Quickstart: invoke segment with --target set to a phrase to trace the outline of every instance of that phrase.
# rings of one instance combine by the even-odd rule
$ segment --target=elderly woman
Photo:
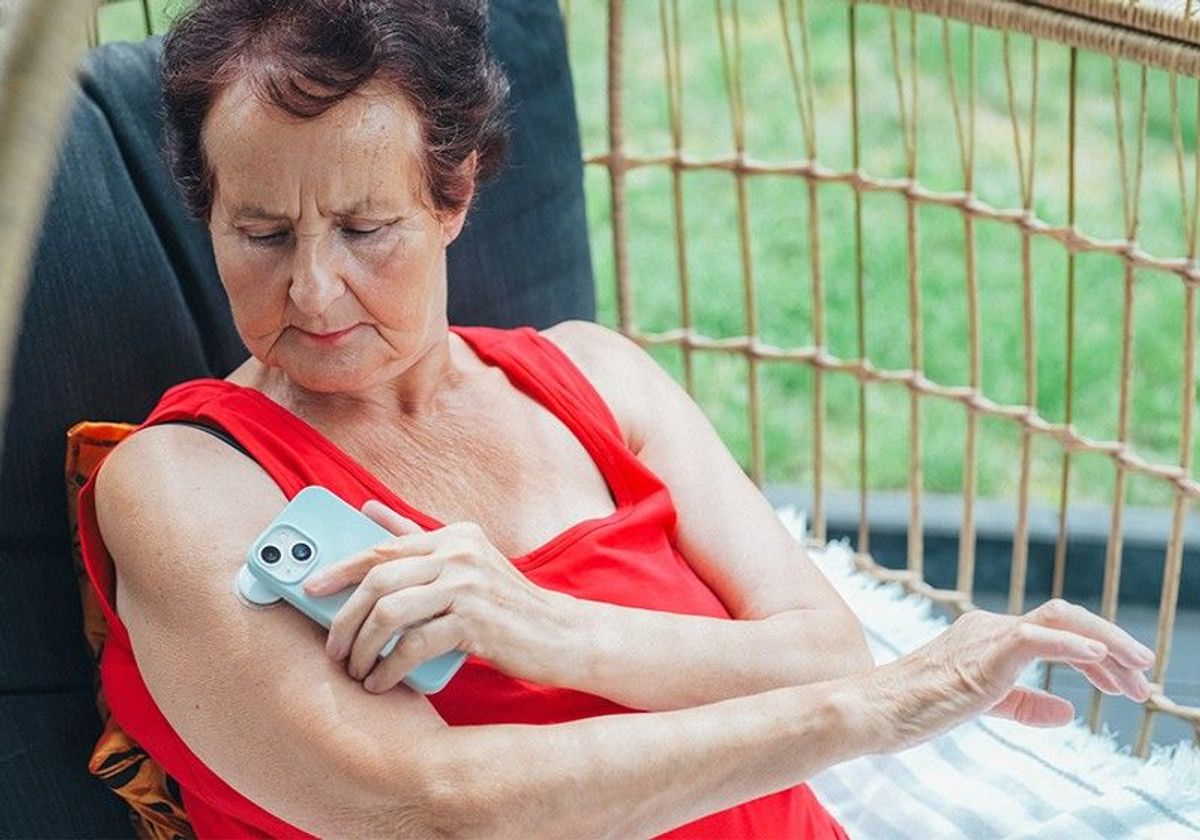
[[[738,467],[696,406],[635,344],[597,325],[570,321],[544,331],[449,327],[445,249],[462,229],[476,184],[495,169],[502,149],[505,83],[485,44],[485,9],[470,0],[202,0],[173,27],[163,59],[169,161],[191,208],[207,221],[222,282],[250,357],[224,380],[200,379],[172,387],[140,428],[111,453],[80,495],[84,557],[111,624],[101,674],[113,715],[176,780],[198,835],[496,835],[845,836],[802,783],[813,772],[863,753],[902,749],[984,711],[1039,725],[1063,724],[1073,713],[1067,701],[1013,685],[1019,670],[1038,656],[1075,665],[1103,690],[1145,699],[1150,651],[1083,609],[1056,601],[1021,617],[971,613],[926,647],[891,665],[873,668],[858,624]],[[303,486],[320,483],[391,530],[395,538],[308,583],[314,596],[361,584],[327,632],[287,605],[257,610],[235,597],[233,582],[247,546]],[[398,682],[421,661],[458,648],[470,657],[443,691],[423,697]],[[386,658],[377,655],[397,628],[411,628]]]

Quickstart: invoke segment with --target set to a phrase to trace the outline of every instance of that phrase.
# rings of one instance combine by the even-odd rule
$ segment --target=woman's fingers
[[[418,524],[376,499],[369,499],[361,508],[361,512],[396,535],[405,535],[424,532]]]
[[[999,703],[989,711],[991,715],[1008,718],[1030,726],[1058,726],[1067,724],[1074,716],[1074,707],[1068,700],[1046,692],[1018,685]],[[1140,689],[1133,686],[1125,687],[1114,677],[1106,663],[1097,663],[1089,665],[1075,665],[1091,682],[1107,694],[1126,694],[1141,702],[1149,695],[1148,684]]]
[[[1022,659],[1031,655],[1041,659],[1069,664],[1085,675],[1092,684],[1107,694],[1127,696],[1139,702],[1145,701],[1150,696],[1150,685],[1139,667],[1126,666],[1102,640],[1095,637],[1093,633],[1122,646],[1124,658],[1136,654],[1141,662],[1145,660],[1136,649],[1129,646],[1132,637],[1122,638],[1106,631],[1114,626],[1080,608],[1068,605],[1072,612],[1077,611],[1087,614],[1084,618],[1074,615],[1067,616],[1063,623],[1086,630],[1088,634],[1026,620],[1018,628],[1019,647]]]
[[[438,615],[450,607],[450,593],[448,588],[426,584],[407,588],[384,596],[376,602],[353,641],[347,664],[348,671],[353,678],[361,679],[369,674],[376,665],[380,652],[395,632]],[[406,632],[395,648],[403,647],[410,633]],[[414,627],[411,633],[420,633],[421,628]]]
[[[1016,644],[1009,649],[1010,665],[1014,666],[1012,673],[1017,673],[1034,658],[1073,664],[1093,664],[1102,662],[1108,655],[1108,648],[1102,643],[1077,633],[1023,620],[1016,626],[1015,637]]]
[[[1087,665],[1075,663],[1074,667],[1088,679],[1094,686],[1107,695],[1122,695],[1122,687],[1104,664],[1097,663]]]
[[[453,614],[446,614],[435,618],[405,633],[388,656],[379,661],[363,683],[364,688],[371,692],[378,693],[390,690],[408,674],[425,661],[463,646],[465,628],[461,618]]]
[[[337,592],[349,585],[365,579],[372,569],[397,559],[430,555],[437,549],[436,539],[426,532],[402,536],[398,536],[346,558],[315,573],[305,581],[304,588],[307,594],[319,597]]]
[[[1082,607],[1056,598],[1030,612],[1026,617],[1027,621],[1090,638],[1104,645],[1109,652],[1103,661],[1089,668],[1079,668],[1098,689],[1110,694],[1124,694],[1139,702],[1145,701],[1150,696],[1150,686],[1143,671],[1154,663],[1154,654],[1150,649],[1138,642],[1125,631]]]
[[[1154,652],[1140,643],[1121,628],[1082,607],[1060,599],[1054,599],[1031,611],[1026,617],[1044,625],[1077,633],[1097,640],[1108,648],[1110,656],[1125,667],[1141,670],[1150,667],[1154,660]]]
[[[327,653],[336,660],[340,660],[349,652],[351,644],[359,630],[379,599],[390,593],[410,587],[428,584],[437,578],[440,572],[440,565],[427,555],[393,561],[374,567],[366,573],[361,583],[338,611],[331,624],[326,645]]]
[[[1139,702],[1143,702],[1149,698],[1150,690],[1149,682],[1141,670],[1124,666],[1111,655],[1100,664],[1118,686],[1119,692]]]
[[[1140,671],[1127,668],[1117,662],[1110,656],[1101,662],[1089,664],[1070,663],[1097,688],[1108,695],[1124,695],[1143,703],[1150,695],[1150,686],[1148,680]]]
[[[1064,725],[1074,718],[1075,710],[1073,704],[1063,698],[1036,689],[1019,686],[1014,688],[995,706],[987,713],[994,716],[1008,718],[1029,726],[1048,727]]]
[[[1022,640],[1018,659],[1028,656],[1070,664],[1082,672],[1103,692],[1124,694],[1139,702],[1146,700],[1150,694],[1149,683],[1139,669],[1125,666],[1112,655],[1105,645],[1096,640],[1070,631],[1025,621],[1018,629],[1018,638]]]
[[[404,556],[415,556],[431,554],[435,549],[435,540],[415,523],[377,500],[371,499],[363,505],[362,512],[372,520],[386,528],[395,535],[395,539],[372,547],[353,555],[310,576],[303,586],[309,595],[318,596],[331,594],[363,579],[370,569],[383,563]]]

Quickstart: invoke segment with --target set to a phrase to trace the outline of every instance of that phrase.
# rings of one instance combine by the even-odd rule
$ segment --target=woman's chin
[[[322,360],[300,359],[292,360],[292,363],[282,365],[281,369],[292,383],[308,391],[318,393],[335,393],[353,390],[365,386],[370,378],[371,367],[353,359],[348,358],[339,360],[327,359]]]

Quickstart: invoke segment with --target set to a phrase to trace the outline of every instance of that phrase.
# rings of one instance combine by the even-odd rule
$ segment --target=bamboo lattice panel
[[[620,1],[608,3],[607,150],[586,155],[587,162],[607,172],[616,317],[620,329],[650,349],[677,348],[682,356],[681,379],[694,392],[698,356],[716,354],[744,358],[749,474],[761,484],[766,470],[762,376],[765,365],[802,365],[810,370],[809,420],[813,531],[824,540],[830,403],[826,392],[841,378],[855,382],[859,524],[857,548],[863,570],[962,611],[974,607],[977,488],[983,451],[981,424],[1009,424],[1020,436],[1011,469],[1016,500],[1009,596],[1010,611],[1026,608],[1032,476],[1052,462],[1057,473],[1059,523],[1050,596],[1063,592],[1073,472],[1080,457],[1108,459],[1111,484],[1101,614],[1117,620],[1127,496],[1132,483],[1154,483],[1167,496],[1171,524],[1164,558],[1153,697],[1146,703],[1136,749],[1146,754],[1156,713],[1168,713],[1200,728],[1200,709],[1172,701],[1162,686],[1175,627],[1188,508],[1200,489],[1193,471],[1198,207],[1200,178],[1195,136],[1199,106],[1200,49],[1154,33],[1190,34],[1191,17],[1109,4],[923,1],[838,4],[845,14],[844,63],[819,86],[808,17],[816,4],[715,1],[709,11],[727,111],[728,152],[694,154],[693,145],[712,147],[711,137],[688,134],[686,60],[695,37],[676,0],[659,0],[656,19],[639,3],[636,20]],[[767,342],[762,335],[757,237],[751,183],[795,178],[795,200],[807,209],[793,237],[802,240],[808,316],[800,343]],[[1139,289],[1149,274],[1173,279],[1179,302],[1174,452],[1139,446],[1132,429]],[[728,299],[742,311],[740,330],[721,336],[698,329],[687,186],[714,173],[727,174],[736,212],[728,246],[737,250],[738,277],[729,277]],[[948,404],[962,410],[962,521],[957,583],[935,589],[925,579],[923,540],[927,413]],[[957,213],[965,319],[965,375],[955,382],[932,372],[921,277],[926,262],[939,256],[922,250],[923,217],[932,210]],[[1091,349],[1080,345],[1077,262],[1101,257],[1112,261],[1116,290],[1109,308],[1120,321],[1117,374],[1107,395],[1116,421],[1106,435],[1079,427],[1072,408],[1080,393],[1102,385],[1080,379],[1079,366]],[[675,252],[679,324],[646,330],[639,321],[637,291],[650,281],[638,276],[631,254],[642,232],[629,230],[631,182],[650,170],[665,171],[674,238],[657,245]],[[1022,329],[1014,355],[1022,381],[1014,397],[989,394],[985,374],[978,238],[998,225],[1011,231],[1016,242],[1010,255]],[[880,197],[902,202],[906,298],[903,308],[889,313],[907,345],[906,365],[877,363],[868,341],[871,286],[863,205]],[[869,427],[880,422],[907,424],[909,521],[907,569],[886,569],[871,558]],[[747,82],[746,30],[759,35],[773,31],[786,87],[769,107],[792,109],[797,139],[793,157],[757,156],[749,139],[757,108]],[[1095,110],[1094,96],[1084,94],[1081,65],[1106,83],[1111,165],[1105,173],[1114,210],[1104,232],[1079,219],[1080,195],[1096,184],[1078,179],[1094,150],[1078,148],[1079,109]],[[1141,241],[1146,198],[1147,120],[1165,120],[1171,183],[1154,182],[1152,198],[1175,195],[1178,247],[1167,251]],[[635,66],[640,100],[650,63],[644,49],[657,42],[667,129],[637,136],[628,126],[627,65]],[[866,153],[864,99],[876,100],[882,84],[891,89],[896,167],[884,173]],[[1061,248],[1066,311],[1062,321],[1048,325],[1036,315],[1045,275],[1037,272],[1036,249]],[[950,124],[938,138],[941,155],[956,160],[957,184],[926,180],[921,149],[931,98]],[[979,104],[977,40],[986,31],[996,45],[1002,124]],[[987,195],[995,160],[979,161],[984,133],[1008,137],[1007,172],[1017,186],[1007,202]],[[821,127],[838,83],[848,101],[848,156],[821,146]],[[854,335],[834,352],[827,297],[853,284]],[[1047,413],[1038,362],[1049,343],[1061,348],[1060,416]],[[1043,169],[1046,100],[1056,99],[1065,154],[1055,172]],[[835,237],[852,241],[856,257],[852,277],[827,277],[822,251],[840,246]],[[869,406],[881,387],[904,389],[907,404],[900,415],[879,419]],[[837,230],[822,225],[822,203],[837,190],[849,193],[852,209]],[[865,60],[889,68],[864,92],[860,70]],[[1057,218],[1043,207],[1051,180],[1063,213]],[[1093,694],[1089,718],[1098,727],[1103,695]],[[1163,117],[1150,100],[1160,93],[1170,101]],[[865,15],[873,17],[869,42],[860,31]],[[1086,4],[1092,17],[1067,13]],[[1058,455],[1034,456],[1049,444]]]

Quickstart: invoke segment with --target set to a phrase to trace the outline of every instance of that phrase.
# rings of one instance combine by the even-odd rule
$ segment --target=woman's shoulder
[[[539,335],[551,341],[563,352],[587,375],[604,377],[614,371],[634,366],[628,373],[637,374],[647,362],[654,363],[640,346],[620,332],[594,322],[580,319],[573,319],[564,321],[539,331]]]
[[[654,411],[654,397],[649,386],[656,373],[661,373],[652,357],[635,342],[620,332],[588,320],[567,320],[540,331],[539,335],[550,341],[577,367],[608,406],[622,430],[628,445],[640,440],[646,419]]]
[[[227,444],[204,430],[186,424],[163,423],[144,426],[130,433],[106,456],[97,469],[93,492],[98,524],[107,543],[110,530],[145,527],[149,522],[185,518],[200,518],[203,512],[216,512],[222,498],[230,502],[220,514],[234,516],[249,509],[245,504],[252,497],[267,506],[286,501],[277,485],[253,462]],[[200,494],[211,499],[198,505]]]

